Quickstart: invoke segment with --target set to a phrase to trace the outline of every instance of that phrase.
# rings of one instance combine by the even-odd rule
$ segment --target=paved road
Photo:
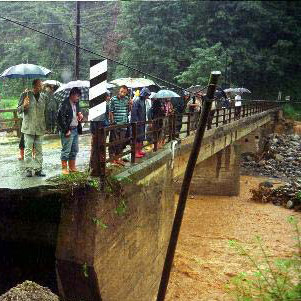
[[[21,189],[34,187],[47,185],[46,179],[60,174],[61,172],[60,152],[61,146],[59,138],[48,140],[44,140],[43,147],[44,158],[43,169],[47,176],[43,178],[36,177],[28,178],[24,177],[24,162],[17,159],[19,150],[18,147],[18,143],[0,144],[0,188],[17,189]],[[80,171],[81,170],[87,169],[90,157],[90,134],[80,136],[80,150],[77,159],[77,165]]]

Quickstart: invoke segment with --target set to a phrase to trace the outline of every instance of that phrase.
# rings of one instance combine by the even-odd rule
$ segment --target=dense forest
[[[301,56],[300,48],[301,34],[301,4],[297,1],[120,1],[81,2],[80,43],[84,47],[184,87],[194,84],[205,85],[211,70],[221,70],[223,76],[221,82],[223,86],[245,86],[253,92],[252,98],[276,99],[279,91],[286,95],[291,95],[295,100],[300,99],[301,70],[300,66]],[[63,81],[74,79],[74,49],[67,45],[4,20],[0,18],[1,55],[0,64],[0,72],[13,65],[27,62],[41,65],[53,70],[51,78]],[[75,2],[0,2],[0,16],[4,16],[21,22],[70,42],[75,42]],[[109,79],[125,76],[144,76],[115,63],[109,62]],[[22,80],[7,80],[0,82],[1,93],[18,95],[22,86]],[[80,65],[80,79],[88,79],[89,67],[89,60],[97,57],[81,50]]]

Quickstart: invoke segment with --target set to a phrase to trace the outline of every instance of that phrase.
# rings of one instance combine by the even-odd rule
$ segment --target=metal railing
[[[100,139],[98,147],[100,162],[91,162],[91,164],[101,164],[100,169],[102,173],[101,177],[104,177],[107,163],[112,162],[121,157],[131,154],[131,163],[135,163],[137,159],[135,156],[136,152],[137,142],[141,137],[148,143],[143,145],[143,148],[153,144],[153,151],[156,152],[159,148],[159,143],[163,141],[168,142],[177,138],[179,139],[184,138],[192,134],[196,130],[200,114],[200,112],[186,113],[180,115],[174,114],[164,117],[157,118],[146,122],[137,122],[119,125],[113,125],[99,128],[99,135]],[[220,108],[212,110],[209,117],[207,125],[207,130],[228,124],[246,117],[252,116],[279,106],[276,102],[265,102],[261,101],[249,103],[240,107]],[[123,151],[117,154],[111,150],[118,145],[122,145]],[[123,139],[118,139],[118,135],[116,135],[116,131],[124,131]],[[145,127],[145,132],[138,130],[140,126]]]

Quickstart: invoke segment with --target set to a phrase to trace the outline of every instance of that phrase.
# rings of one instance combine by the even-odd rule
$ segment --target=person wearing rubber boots
[[[64,100],[60,106],[58,111],[57,120],[60,133],[61,142],[62,146],[61,154],[62,172],[65,175],[70,173],[68,172],[77,172],[76,163],[76,157],[79,149],[78,144],[78,135],[82,133],[82,129],[81,122],[83,118],[83,114],[80,112],[79,101],[81,96],[81,92],[79,88],[75,87],[70,90],[69,97]]]
[[[41,92],[42,90],[42,82],[39,78],[32,81],[33,90],[25,90],[21,95],[18,106],[18,110],[19,114],[23,114],[23,119],[21,131],[24,135],[25,149],[24,151],[25,155],[25,161],[24,159],[26,173],[26,177],[32,177],[34,173],[34,175],[40,177],[46,176],[42,169],[43,158],[42,147],[43,136],[45,133],[46,124],[45,126],[45,108],[47,100],[47,95]],[[35,152],[32,150],[35,149]]]

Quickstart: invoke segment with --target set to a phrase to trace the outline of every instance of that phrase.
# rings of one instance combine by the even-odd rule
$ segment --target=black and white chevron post
[[[90,78],[89,101],[89,111],[88,120],[92,122],[90,127],[92,135],[92,140],[90,162],[90,174],[93,176],[100,176],[100,187],[104,189],[106,156],[105,157],[106,151],[105,143],[106,137],[101,130],[101,120],[103,120],[103,116],[106,112],[106,99],[105,94],[107,91],[107,60],[102,61],[98,60],[90,60]]]
[[[90,78],[89,101],[89,110],[88,121],[98,121],[102,119],[102,115],[106,114],[106,106],[105,93],[107,90],[107,60],[102,61],[100,60],[90,60]]]

